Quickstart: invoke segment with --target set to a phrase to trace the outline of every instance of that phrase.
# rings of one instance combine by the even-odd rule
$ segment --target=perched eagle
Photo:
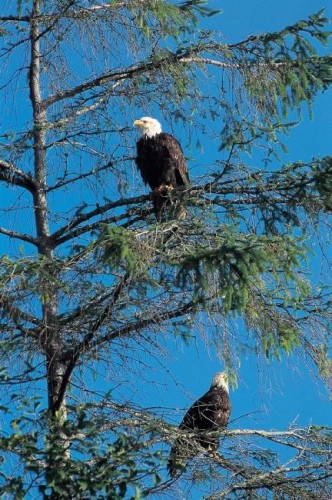
[[[180,436],[175,442],[171,450],[167,466],[170,476],[174,477],[184,469],[187,463],[192,457],[198,453],[197,444],[211,452],[216,451],[219,445],[219,440],[218,433],[214,432],[213,435],[209,435],[209,431],[216,431],[223,428],[227,425],[231,409],[229,394],[227,373],[219,372],[214,376],[209,391],[200,398],[189,408],[178,429],[188,432],[194,432],[194,437]]]
[[[152,199],[157,220],[161,220],[165,208],[174,205],[179,205],[179,199],[172,199],[171,191],[175,188],[189,185],[189,177],[186,163],[180,143],[170,134],[162,132],[161,124],[156,119],[149,117],[144,117],[134,121],[134,126],[140,127],[143,136],[137,141],[137,152],[136,163],[145,184],[148,184],[152,191]]]

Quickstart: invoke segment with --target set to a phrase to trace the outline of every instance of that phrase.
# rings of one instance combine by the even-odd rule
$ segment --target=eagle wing
[[[180,143],[171,135],[167,133],[161,133],[158,137],[162,149],[163,163],[163,170],[168,177],[165,183],[173,186],[174,187],[189,185],[189,178],[187,165]]]
[[[179,427],[180,429],[207,430],[219,427],[223,427],[227,424],[231,408],[230,403],[229,396],[227,392],[218,388],[211,389],[194,403],[188,410]]]

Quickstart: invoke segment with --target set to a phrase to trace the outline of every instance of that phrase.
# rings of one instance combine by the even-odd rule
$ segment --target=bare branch
[[[30,17],[28,16],[0,16],[0,22],[25,22],[29,23],[30,21]]]
[[[23,311],[13,304],[15,303],[3,294],[0,294],[0,308],[4,309],[12,320],[14,321],[16,327],[20,329],[23,332],[29,335],[35,336],[34,332],[30,331],[21,325],[22,322],[28,323],[40,326],[40,322],[33,316]]]
[[[34,193],[36,189],[36,184],[33,178],[28,174],[19,169],[12,164],[4,160],[0,160],[0,181],[4,181],[17,186],[25,188],[32,193]]]
[[[326,471],[332,466],[332,460],[321,462],[314,462],[309,465],[301,464],[297,466],[291,467],[283,465],[275,469],[264,472],[252,467],[242,467],[234,464],[220,455],[216,454],[218,463],[222,466],[245,478],[245,481],[233,484],[225,490],[206,497],[209,500],[216,500],[222,498],[227,498],[230,493],[237,491],[247,491],[267,489],[274,491],[278,491],[298,496],[300,498],[321,499],[320,495],[306,489],[304,484],[327,479],[332,477],[332,471],[328,472],[324,472],[322,476],[317,475],[319,470]],[[304,475],[299,477],[295,474],[299,472]]]
[[[140,196],[123,199],[108,203],[78,217],[72,219],[72,221],[66,226],[60,229],[51,235],[52,240],[54,241],[56,246],[77,236],[82,232],[74,233],[73,231],[63,236],[66,232],[68,232],[82,223],[87,221],[112,209],[134,204],[144,203],[146,201],[150,199],[150,195],[142,195]]]
[[[91,341],[96,333],[104,322],[106,318],[110,315],[113,308],[120,296],[130,277],[130,273],[126,273],[119,281],[113,292],[109,302],[102,313],[81,342],[78,345],[71,354],[69,358],[69,362],[63,375],[61,383],[58,392],[57,399],[51,411],[57,411],[61,406],[63,402],[71,375],[81,354],[89,348]]]
[[[34,238],[33,237],[26,234],[19,233],[12,230],[9,230],[5,228],[0,227],[0,233],[9,237],[12,238],[18,239],[32,244],[38,247],[39,244],[38,239]]]
[[[148,318],[137,321],[127,325],[125,327],[114,330],[90,343],[90,349],[104,344],[113,340],[117,338],[122,338],[127,336],[133,332],[138,332],[144,329],[149,326],[153,326],[161,324],[161,322],[176,318],[182,317],[188,314],[193,311],[197,308],[196,304],[192,300],[190,302],[184,305],[177,308],[171,310],[167,310],[163,312],[159,312],[155,315]]]
[[[118,163],[128,161],[132,161],[136,158],[133,156],[127,156],[120,159],[111,160],[104,165],[100,167],[98,167],[91,171],[83,173],[71,178],[63,180],[63,179],[54,185],[47,188],[47,192],[53,191],[59,188],[87,178],[89,177],[98,175],[99,173],[108,169],[112,167]]]
[[[234,68],[238,68],[241,66],[238,64],[234,64],[226,63],[222,61],[218,61],[218,60],[205,57],[191,56],[192,57],[185,57],[181,58],[181,62],[184,63],[194,63],[207,65],[214,66],[221,68],[231,69]]]

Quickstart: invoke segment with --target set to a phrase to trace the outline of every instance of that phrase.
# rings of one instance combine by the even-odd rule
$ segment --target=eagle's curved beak
[[[143,124],[141,120],[139,119],[138,119],[133,122],[133,126],[142,126]]]

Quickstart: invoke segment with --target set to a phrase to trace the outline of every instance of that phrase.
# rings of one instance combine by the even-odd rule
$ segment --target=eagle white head
[[[223,388],[228,394],[229,390],[228,379],[228,375],[224,372],[219,372],[213,377],[211,385],[211,389],[216,387]]]
[[[149,117],[143,117],[134,121],[133,125],[136,126],[140,127],[143,136],[148,136],[146,137],[151,138],[162,132],[162,128],[160,122],[157,120],[153,118]]]

